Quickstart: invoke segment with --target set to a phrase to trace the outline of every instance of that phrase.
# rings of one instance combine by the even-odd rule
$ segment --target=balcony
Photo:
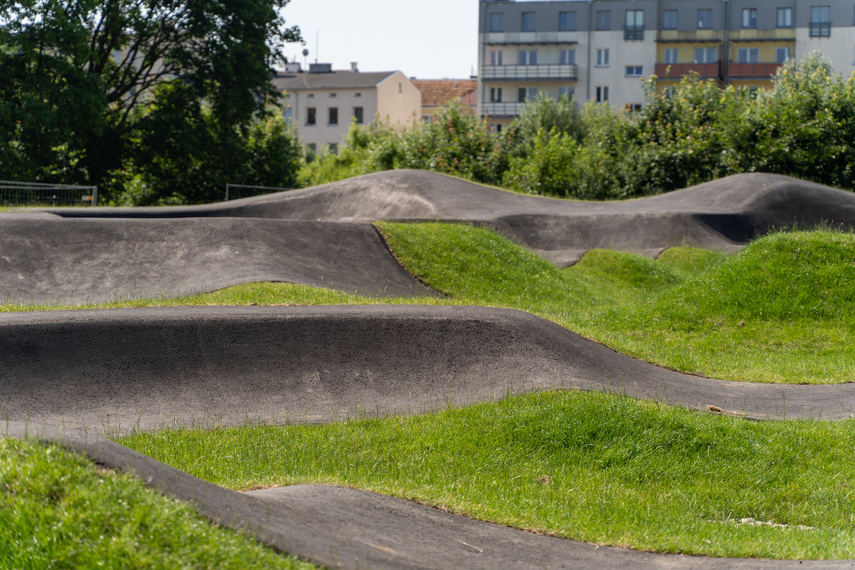
[[[624,40],[644,40],[644,26],[634,26],[626,25],[624,32]]]
[[[491,102],[489,103],[483,103],[483,114],[492,118],[511,118],[519,116],[520,107],[525,103],[513,102]]]
[[[578,66],[571,64],[564,65],[558,64],[552,64],[548,65],[518,65],[484,66],[481,71],[483,81],[508,80],[538,81],[541,80],[576,80],[578,77]]]
[[[687,63],[683,64],[679,63],[670,64],[664,63],[657,63],[655,66],[655,74],[661,79],[665,78],[678,79],[687,76],[693,72],[697,73],[702,78],[719,78],[720,74],[720,61],[709,63]]]
[[[730,63],[728,67],[728,72],[729,78],[768,78],[775,74],[777,70],[782,64],[778,63]]]
[[[810,37],[818,37],[822,38],[826,37],[830,37],[831,33],[831,22],[810,22]]]

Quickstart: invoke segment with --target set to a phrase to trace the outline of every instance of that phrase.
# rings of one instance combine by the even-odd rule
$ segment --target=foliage
[[[72,1],[37,0],[0,3],[0,77],[4,78],[0,93],[0,177],[18,180],[58,182],[85,182],[102,186],[102,195],[108,198],[121,192],[121,183],[136,174],[123,174],[138,147],[133,142],[169,121],[169,132],[191,139],[198,136],[198,114],[203,100],[217,119],[220,140],[231,136],[233,129],[246,126],[254,115],[263,114],[265,103],[278,97],[270,82],[270,69],[283,42],[300,40],[298,28],[287,28],[279,13],[290,0],[210,0],[192,1],[154,0]],[[155,103],[154,91],[169,91]],[[221,141],[221,151],[230,147]]]

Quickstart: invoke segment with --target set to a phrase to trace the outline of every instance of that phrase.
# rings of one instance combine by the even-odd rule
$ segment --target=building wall
[[[405,74],[398,72],[386,79],[377,86],[377,113],[382,120],[388,120],[391,125],[401,128],[410,126],[416,122],[421,121],[421,93]]]
[[[286,93],[286,102],[290,105],[292,120],[294,120],[301,138],[305,145],[313,145],[319,151],[332,145],[341,145],[348,130],[356,107],[362,107],[364,123],[373,121],[378,112],[378,88],[356,88],[354,89],[328,89],[296,90]],[[329,124],[329,108],[336,108],[338,112],[338,120],[336,124]],[[309,108],[315,108],[315,125],[308,124]]]
[[[642,103],[644,98],[641,78],[628,76],[627,67],[635,75],[640,67],[644,78],[658,74],[660,90],[675,84],[692,70],[723,85],[750,88],[771,87],[770,77],[778,67],[778,48],[788,48],[791,56],[799,58],[816,49],[831,59],[836,70],[848,76],[855,68],[855,0],[775,0],[641,0],[481,1],[479,19],[480,40],[478,97],[480,113],[489,115],[495,124],[509,123],[518,108],[519,88],[533,89],[555,96],[572,85],[579,103],[595,99],[607,86],[609,102],[618,107]],[[830,6],[830,37],[811,37],[811,10],[812,6]],[[576,67],[572,79],[559,67],[560,50],[574,49]],[[628,28],[627,11],[643,13],[643,29],[637,34]],[[537,50],[537,66],[520,67],[518,53],[523,50]],[[714,48],[713,61],[697,61],[695,49]],[[573,13],[575,25],[572,30],[561,29],[562,13]],[[609,65],[597,65],[597,50],[609,49]],[[791,26],[779,26],[778,10],[789,10]],[[666,65],[666,49],[678,52],[678,65]],[[610,12],[610,30],[602,30],[599,12]],[[503,26],[499,31],[492,27],[495,14],[501,14]],[[502,101],[491,101],[491,90],[502,89]],[[748,63],[739,61],[740,48],[747,48],[742,54],[752,58]],[[503,51],[502,67],[490,54]],[[703,15],[708,27],[698,27]],[[746,22],[743,17],[757,15]],[[666,12],[670,18],[666,29]]]

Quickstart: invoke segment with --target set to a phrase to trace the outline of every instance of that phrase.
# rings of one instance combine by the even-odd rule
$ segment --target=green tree
[[[280,57],[282,43],[301,40],[298,27],[286,27],[280,13],[290,0],[30,0],[0,3],[0,70],[3,85],[0,89],[0,141],[4,148],[0,157],[0,174],[8,178],[64,182],[79,181],[102,185],[125,179],[114,174],[128,166],[130,153],[138,149],[133,141],[142,139],[167,117],[181,122],[171,124],[169,132],[195,128],[204,100],[225,134],[248,124],[253,116],[264,113],[265,105],[278,97],[270,82],[270,68]],[[156,102],[163,84],[181,84]]]

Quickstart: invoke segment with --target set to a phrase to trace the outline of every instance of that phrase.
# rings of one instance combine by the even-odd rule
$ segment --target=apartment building
[[[272,81],[275,87],[284,92],[285,116],[294,123],[304,144],[312,151],[326,150],[333,153],[337,152],[352,122],[359,124],[369,124],[379,118],[393,125],[408,126],[420,120],[422,95],[406,75],[399,71],[385,72],[360,72],[354,63],[350,71],[333,71],[330,64],[312,64],[308,72],[302,70],[298,64],[290,64],[289,68],[275,76]]]
[[[478,92],[479,112],[499,129],[518,115],[520,104],[540,91],[557,98],[565,93],[574,93],[578,101],[608,102],[620,108],[639,109],[644,99],[642,79],[656,73],[661,91],[671,88],[683,77],[693,72],[718,82],[751,90],[771,86],[770,77],[788,57],[801,57],[815,49],[830,57],[837,71],[849,75],[855,67],[855,0],[570,0],[548,1],[481,0],[479,14],[479,73]]]

